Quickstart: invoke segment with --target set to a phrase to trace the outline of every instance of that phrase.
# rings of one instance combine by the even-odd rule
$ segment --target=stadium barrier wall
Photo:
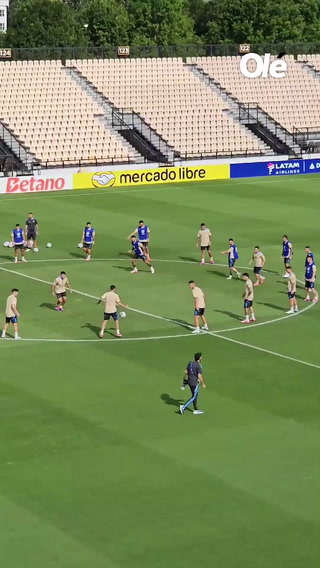
[[[266,177],[284,175],[292,175],[320,173],[320,159],[295,159],[297,160],[271,161],[266,162],[244,163],[238,164],[230,164],[230,179],[257,177]]]
[[[53,191],[73,190],[73,175],[67,171],[66,172],[53,174],[47,173],[44,175],[24,176],[16,177],[6,177],[0,178],[0,194],[10,194],[33,193]]]
[[[120,171],[107,169],[103,172],[99,171],[73,174],[73,189],[90,189],[112,187],[135,186],[168,183],[181,183],[199,181],[204,181],[222,179],[230,179],[230,164],[220,165],[203,165],[200,163],[196,166],[164,167],[153,169],[144,169]]]

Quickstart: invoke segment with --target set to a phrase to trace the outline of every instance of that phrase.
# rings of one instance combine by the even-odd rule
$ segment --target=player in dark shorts
[[[25,225],[25,229],[27,244],[27,250],[30,250],[33,246],[33,249],[37,248],[38,230],[38,224],[37,219],[32,215],[34,214],[30,212],[26,221]],[[31,242],[32,240],[32,244],[31,246]]]

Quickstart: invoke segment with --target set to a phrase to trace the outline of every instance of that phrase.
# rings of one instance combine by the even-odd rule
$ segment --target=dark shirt
[[[188,384],[192,386],[195,386],[198,382],[198,375],[203,373],[202,372],[202,368],[201,364],[195,361],[190,361],[187,366],[186,368],[188,373]]]
[[[34,218],[28,218],[26,221],[26,225],[29,231],[33,231],[37,228],[36,227],[38,224],[37,220]]]

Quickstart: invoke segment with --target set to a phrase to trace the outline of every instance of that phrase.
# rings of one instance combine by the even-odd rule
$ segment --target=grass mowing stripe
[[[227,337],[225,337],[217,333],[211,332],[204,332],[207,334],[213,336],[211,337],[216,337],[223,340],[246,347],[262,352],[275,356],[301,364],[315,368],[320,370],[320,365],[315,364],[302,360],[292,357],[285,355],[250,344],[237,340]]]
[[[290,360],[294,362],[315,368],[320,369],[320,366],[315,364],[272,351],[236,340],[219,335],[223,330],[215,332],[204,332],[204,334],[238,344],[258,351],[267,353],[267,354]],[[131,311],[157,319],[158,319],[179,325],[182,323],[175,320],[136,309],[132,308],[126,308]],[[50,285],[51,282],[18,272],[0,267],[0,270],[11,273],[36,281]],[[75,289],[73,289],[74,292],[80,295],[94,299],[98,299],[98,297]],[[272,320],[272,322],[282,320],[294,317],[295,313],[276,320]],[[301,314],[304,311],[311,308],[314,304],[309,304],[308,306],[296,314],[297,315]],[[242,327],[237,328],[233,328],[232,331],[243,329],[246,329]],[[261,322],[260,326],[271,322]],[[66,340],[73,342],[78,340]],[[184,326],[186,327],[193,328],[193,326]],[[56,342],[62,340],[53,340]],[[164,337],[167,339],[170,337]],[[32,339],[28,340],[32,342]]]

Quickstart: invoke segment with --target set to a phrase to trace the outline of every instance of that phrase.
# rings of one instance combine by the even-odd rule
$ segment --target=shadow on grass
[[[217,270],[213,269],[215,270],[207,270],[206,272],[215,276],[218,275],[216,276],[222,277],[226,279],[227,278],[227,274],[228,273]],[[212,266],[214,266],[213,264]]]
[[[180,326],[184,328],[189,330],[189,331],[194,329],[194,325],[187,322],[188,321],[172,318],[172,321],[176,323]]]
[[[53,304],[51,303],[44,302],[40,304],[40,308],[46,308],[51,310],[55,310],[55,308],[56,304],[54,302]]]
[[[271,303],[265,302],[257,302],[257,304],[266,306],[267,307],[274,309],[278,311],[286,312],[288,308],[286,308],[282,306],[278,306]]]
[[[101,327],[92,324],[88,322],[84,325],[80,327],[84,328],[82,329],[86,328],[90,330],[98,337],[99,337]],[[112,337],[117,337],[116,332],[115,330],[111,330],[107,328],[105,330],[105,335],[108,335]]]
[[[92,324],[88,322],[84,325],[80,327],[85,328],[86,328],[92,331],[95,335],[99,337],[100,329],[102,329],[98,326]]]
[[[162,393],[160,397],[163,402],[167,405],[175,407],[178,409],[178,410],[174,413],[180,415],[180,411],[179,408],[181,403],[182,405],[184,401],[181,399],[175,399],[171,397],[168,393]],[[190,408],[187,408],[186,410],[193,412],[192,411]]]
[[[128,272],[132,272],[130,271],[134,268],[131,266],[119,266],[113,265],[112,268],[114,268]]]
[[[180,256],[178,258],[183,261],[186,262],[191,263],[195,263],[200,264],[200,262],[199,258],[192,257],[188,257]]]
[[[0,259],[7,260],[11,260],[13,263],[13,255],[9,256],[8,254],[6,255],[0,255]]]
[[[214,310],[215,312],[220,313],[226,315],[231,318],[240,321],[241,319],[242,318],[238,315],[228,311],[218,310]]]

